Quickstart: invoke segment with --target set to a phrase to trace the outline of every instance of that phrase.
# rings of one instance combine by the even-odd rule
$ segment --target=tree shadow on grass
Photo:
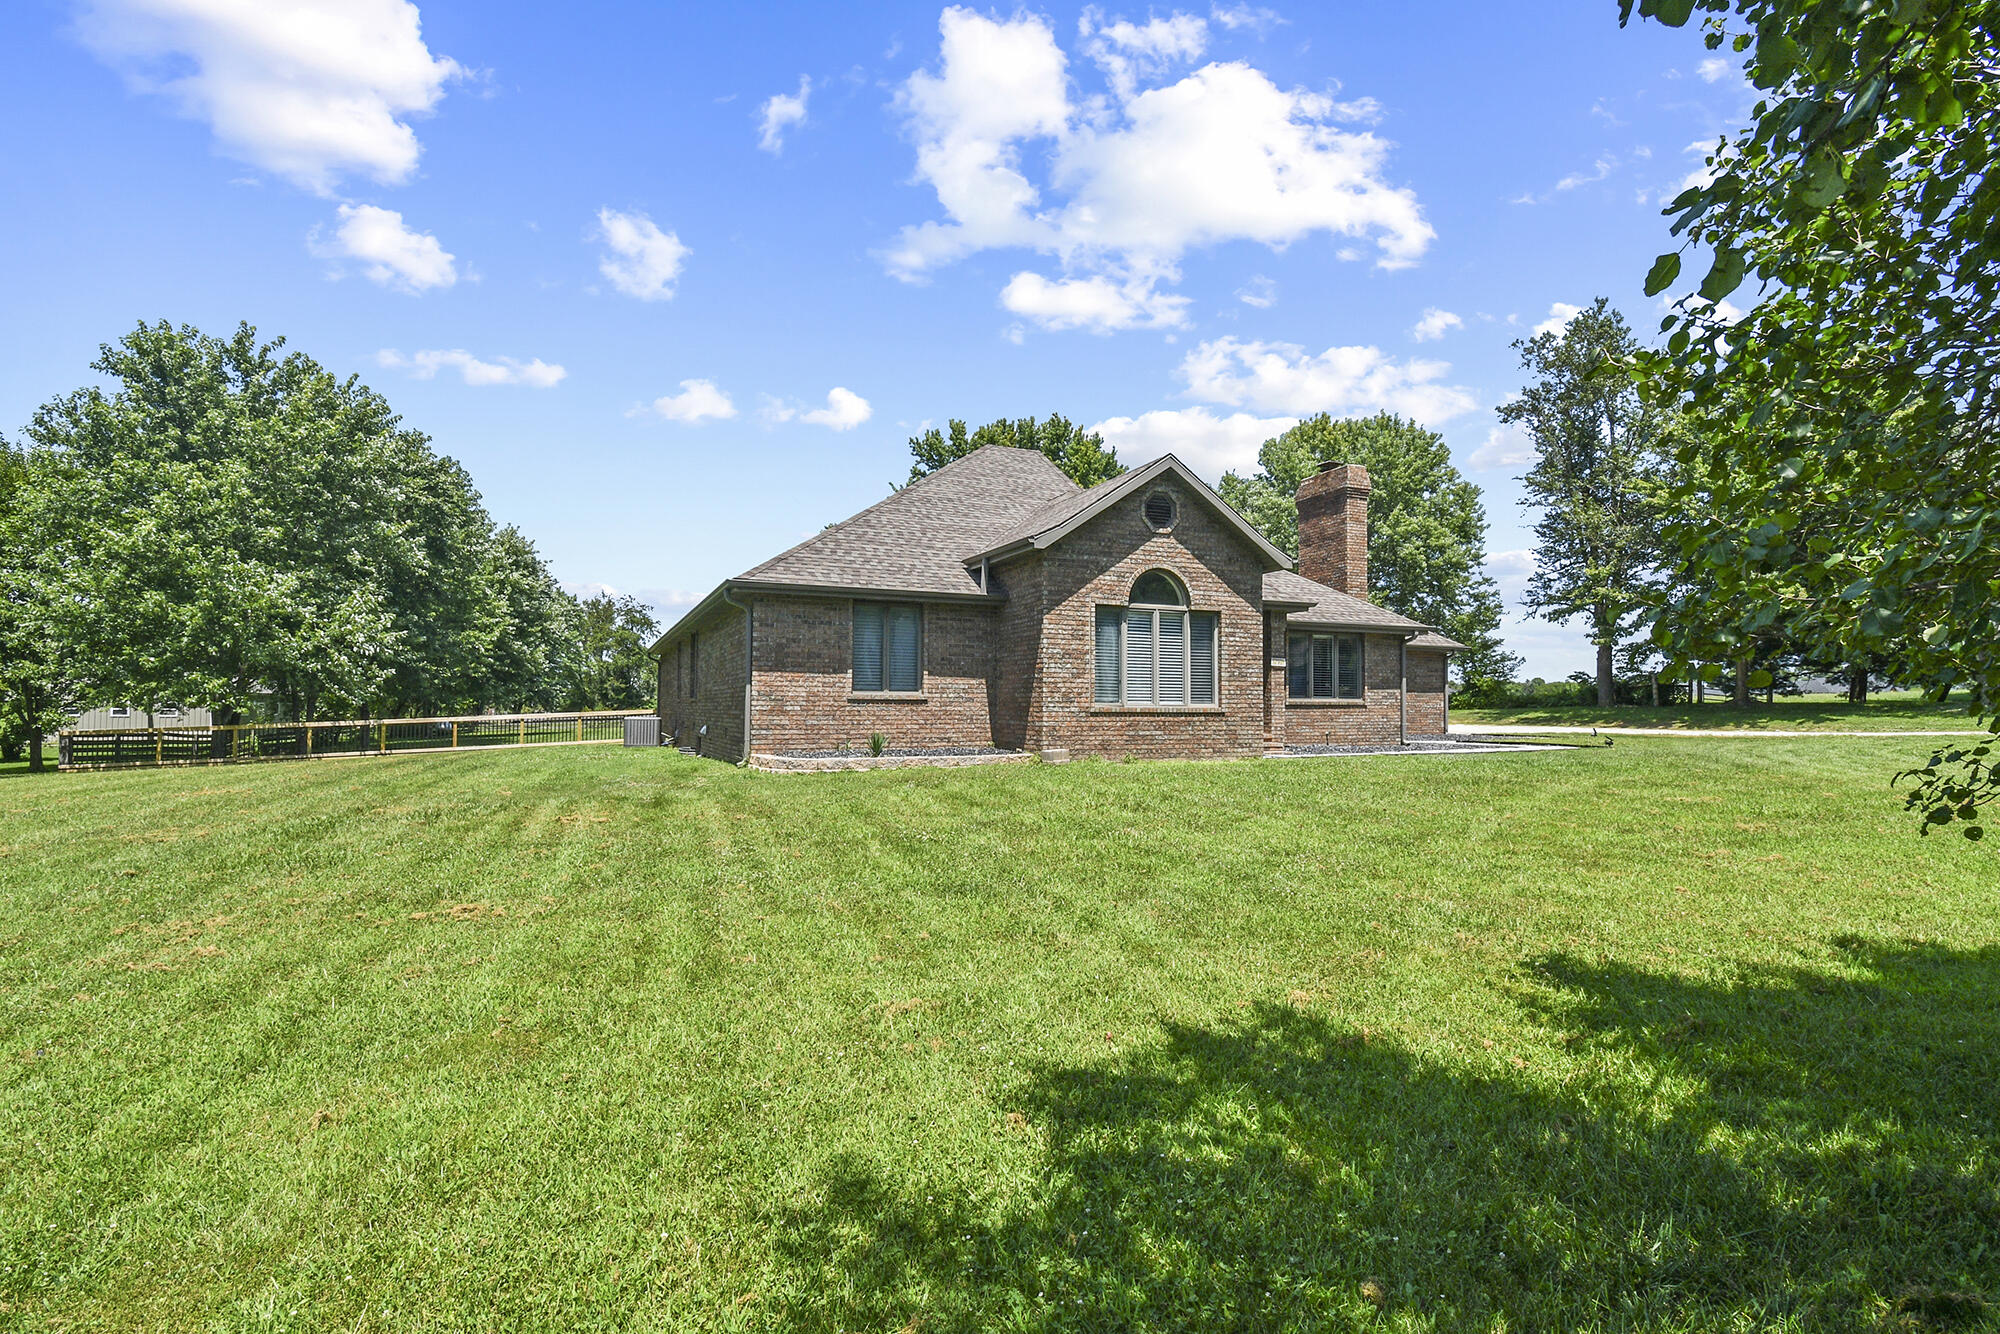
[[[1036,1068],[1013,1100],[1046,1151],[1046,1170],[1028,1202],[960,1196],[851,1158],[824,1179],[813,1205],[773,1221],[788,1325],[825,1328],[1020,1329],[1298,1329],[1396,1324],[1416,1328],[1539,1329],[1992,1327],[2000,1276],[2000,1164],[1995,1085],[2000,1068],[2000,952],[1848,943],[1862,978],[1798,969],[1714,983],[1555,956],[1523,969],[1523,997],[1578,1059],[1567,1079],[1539,1079],[1500,1049],[1438,1060],[1318,1016],[1270,1006],[1209,1027],[1178,1026],[1112,1065]]]

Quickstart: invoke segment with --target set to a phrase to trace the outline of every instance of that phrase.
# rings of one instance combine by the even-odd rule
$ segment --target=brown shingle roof
[[[907,486],[865,510],[738,576],[744,582],[955,595],[979,595],[982,589],[963,561],[995,545],[995,539],[1018,528],[1027,516],[1084,493],[1039,451],[988,445]]]
[[[1468,647],[1436,631],[1428,631],[1409,640],[1408,647],[1416,649],[1427,649],[1451,651],[1463,651]]]
[[[1291,571],[1272,571],[1263,576],[1263,594],[1267,603],[1303,604],[1306,610],[1289,613],[1288,622],[1297,625],[1379,629],[1386,631],[1412,632],[1426,630],[1423,625],[1354,596],[1343,593]]]

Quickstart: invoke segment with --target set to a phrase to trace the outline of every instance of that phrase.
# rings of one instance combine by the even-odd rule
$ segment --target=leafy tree
[[[579,709],[611,709],[641,707],[657,697],[657,664],[646,652],[659,635],[659,625],[649,610],[635,598],[600,594],[582,600],[575,608],[569,662],[571,680],[567,705]]]
[[[1246,478],[1231,471],[1222,478],[1220,494],[1283,551],[1298,556],[1296,490],[1324,459],[1366,466],[1373,484],[1369,505],[1369,592],[1380,605],[1440,629],[1469,647],[1456,661],[1466,682],[1507,679],[1519,668],[1521,659],[1505,652],[1497,632],[1503,608],[1495,584],[1483,571],[1486,518],[1479,489],[1456,470],[1441,436],[1391,413],[1368,418],[1336,420],[1325,414],[1307,419],[1260,447],[1258,473]]]
[[[1975,714],[2000,725],[2000,428],[1994,390],[2000,335],[2000,8],[1993,0],[1908,0],[1871,4],[1802,0],[1621,0],[1621,22],[1637,12],[1678,28],[1699,13],[1708,47],[1738,52],[1760,97],[1752,121],[1709,156],[1709,175],[1667,206],[1681,248],[1656,260],[1646,284],[1650,294],[1670,289],[1689,255],[1711,256],[1698,293],[1666,321],[1667,347],[1646,366],[1656,396],[1686,401],[1699,424],[1681,453],[1687,475],[1711,497],[1709,511],[1669,532],[1678,565],[1702,571],[1719,595],[1699,605],[1672,605],[1655,631],[1673,649],[1723,634],[1748,635],[1778,616],[1854,661],[1885,649],[1907,666],[1907,680],[1936,694],[1963,687]],[[1909,798],[1931,828],[1955,823],[1977,837],[1980,807],[2000,797],[2000,782],[1979,746],[1934,755]],[[1733,296],[1751,308],[1732,324],[1722,303]]]
[[[1629,369],[1640,348],[1622,317],[1600,297],[1562,330],[1515,342],[1531,382],[1499,411],[1501,420],[1522,426],[1537,448],[1537,461],[1523,480],[1526,506],[1538,510],[1536,570],[1528,585],[1526,605],[1555,623],[1586,617],[1597,652],[1596,677],[1599,705],[1611,705],[1615,691],[1615,653],[1653,597],[1658,560],[1660,512],[1650,472],[1665,416],[1640,396]]]
[[[489,705],[507,711],[524,712],[553,709],[567,705],[569,689],[567,671],[577,611],[577,601],[559,586],[530,540],[511,525],[500,528],[486,548],[483,579],[502,608],[501,624],[505,627],[484,658],[486,676],[472,692],[475,705]]]
[[[54,621],[92,695],[174,699],[209,706],[225,719],[240,716],[255,694],[271,691],[297,718],[373,710],[432,714],[472,707],[509,684],[496,673],[513,630],[509,604],[491,578],[496,536],[465,471],[400,422],[383,399],[351,377],[342,382],[300,353],[279,356],[283,340],[263,344],[246,324],[226,341],[164,323],[140,326],[92,363],[114,386],[79,390],[40,408],[27,433],[38,448],[24,511],[50,555]]]
[[[920,436],[910,437],[909,444],[914,461],[907,482],[912,482],[988,444],[1039,450],[1070,478],[1085,487],[1094,486],[1125,471],[1100,435],[1082,430],[1057,413],[1045,418],[1000,419],[989,423],[968,434],[965,421],[952,419],[947,433],[933,427]]]
[[[0,438],[0,759],[17,760],[25,749],[32,772],[45,769],[44,736],[62,727],[76,710],[78,693],[65,650],[50,629],[48,555],[23,505],[35,481],[32,463],[25,453]]]

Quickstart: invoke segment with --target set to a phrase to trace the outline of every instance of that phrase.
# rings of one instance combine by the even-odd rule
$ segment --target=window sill
[[[1286,702],[1288,708],[1365,708],[1369,704],[1365,698],[1297,698],[1287,697]]]
[[[1220,715],[1226,711],[1218,705],[1105,704],[1093,704],[1089,711],[1094,714],[1115,714],[1126,715],[1143,714],[1166,715]]]
[[[864,692],[851,692],[847,697],[848,702],[860,703],[867,702],[900,702],[919,703],[928,701],[928,694],[922,691],[914,692],[896,692],[892,691]]]

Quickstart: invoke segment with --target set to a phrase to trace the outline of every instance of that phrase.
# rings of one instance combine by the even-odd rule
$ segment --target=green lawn
[[[1990,847],[1916,835],[1885,780],[1910,745],[1773,740],[1753,747],[1695,741],[1474,757],[1108,765],[774,777],[622,747],[4,779],[0,803],[0,1326],[23,1329],[1424,1330],[1992,1328],[2000,1274],[2000,867]]]
[[[1872,697],[1866,705],[1850,705],[1843,696],[1821,695],[1776,698],[1769,706],[1760,702],[1741,710],[1724,701],[1653,708],[1648,706],[1551,706],[1493,709],[1452,706],[1452,723],[1517,723],[1539,726],[1560,725],[1662,728],[1695,728],[1892,731],[1978,729],[1979,721],[1968,717],[1964,702],[1926,703],[1916,692],[1889,692]]]

